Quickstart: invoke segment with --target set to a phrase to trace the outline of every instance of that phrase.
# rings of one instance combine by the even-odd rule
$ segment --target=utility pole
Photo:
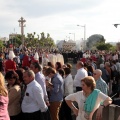
[[[25,24],[26,20],[22,17],[18,20],[19,24],[19,27],[21,27],[21,31],[22,41],[22,50],[23,52],[24,44],[24,28],[26,25]]]

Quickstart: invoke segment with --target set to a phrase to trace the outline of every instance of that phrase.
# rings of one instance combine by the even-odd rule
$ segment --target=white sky
[[[38,34],[42,33],[40,32],[50,33],[50,35],[55,41],[59,40],[70,39],[67,37],[69,37],[74,40],[74,35],[68,33],[75,33],[75,40],[79,40],[84,37],[84,28],[82,27],[77,26],[77,24],[82,25],[86,25],[86,38],[94,34],[99,34],[103,35],[107,42],[116,42],[120,41],[120,27],[119,25],[117,29],[112,25],[116,23],[120,24],[120,0],[0,0],[0,36],[3,37],[8,37],[10,33],[14,33],[14,32],[20,33],[20,29],[18,21],[19,20],[21,16],[26,20],[25,34],[30,33],[36,32]],[[15,31],[14,30],[15,27]]]

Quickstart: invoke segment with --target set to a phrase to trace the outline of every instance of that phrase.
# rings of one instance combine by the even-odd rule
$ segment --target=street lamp
[[[86,25],[77,25],[77,26],[85,28],[84,29],[84,49],[86,46],[86,40],[85,42],[86,38]]]
[[[120,25],[120,24],[112,24],[117,28],[118,25]]]
[[[68,34],[73,34],[74,36],[74,42],[75,40],[75,33],[70,33]]]
[[[27,21],[22,17],[18,20],[19,24],[19,27],[21,27],[21,31],[22,41],[22,49],[23,51],[24,41],[24,27],[27,25],[23,24]]]

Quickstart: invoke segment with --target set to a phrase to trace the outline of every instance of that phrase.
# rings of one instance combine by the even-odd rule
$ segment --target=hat
[[[39,59],[38,53],[36,52],[34,56],[34,59],[37,60]]]
[[[9,59],[12,59],[16,57],[13,51],[9,51]]]

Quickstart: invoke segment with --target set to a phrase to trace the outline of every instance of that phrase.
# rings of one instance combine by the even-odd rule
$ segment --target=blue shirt
[[[53,88],[50,92],[50,102],[59,102],[63,100],[63,81],[64,83],[62,76],[61,78],[61,74],[60,76],[57,72],[57,75],[56,73],[52,79],[51,80],[52,85],[53,83]]]
[[[107,95],[108,93],[108,86],[104,80],[100,77],[96,82],[96,89],[98,89],[103,93]]]

